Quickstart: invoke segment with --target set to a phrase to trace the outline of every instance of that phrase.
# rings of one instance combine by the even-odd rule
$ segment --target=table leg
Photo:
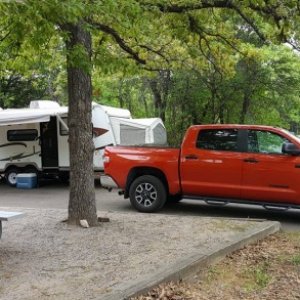
[[[2,221],[0,219],[0,238],[1,240],[2,232]]]

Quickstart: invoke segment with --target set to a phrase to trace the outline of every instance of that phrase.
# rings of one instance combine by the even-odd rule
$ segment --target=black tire
[[[167,197],[166,189],[164,185],[160,179],[154,176],[148,175],[143,175],[134,180],[130,187],[129,192],[130,201],[133,207],[137,210],[141,212],[145,212],[150,213],[158,211],[165,205]]]
[[[21,171],[17,168],[12,168],[8,169],[5,173],[6,182],[11,186],[16,186],[16,177],[20,172]]]

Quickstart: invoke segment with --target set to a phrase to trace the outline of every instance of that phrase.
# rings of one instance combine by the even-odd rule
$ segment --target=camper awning
[[[49,121],[51,116],[55,116],[62,115],[66,114],[68,112],[68,108],[66,107],[59,107],[61,108],[51,109],[7,109],[0,111],[0,126],[20,124],[47,122]]]

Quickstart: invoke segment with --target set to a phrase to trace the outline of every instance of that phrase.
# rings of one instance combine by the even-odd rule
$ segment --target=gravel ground
[[[99,299],[142,279],[144,275],[153,274],[166,266],[174,264],[180,259],[201,251],[205,252],[219,245],[234,238],[237,233],[244,232],[261,225],[259,223],[234,220],[185,216],[168,216],[160,214],[113,213],[99,212],[98,215],[111,218],[109,223],[103,223],[98,227],[87,229],[68,225],[62,222],[66,217],[66,210],[20,209],[13,209],[13,211],[22,211],[26,214],[24,218],[3,222],[3,233],[0,242],[0,299],[10,300],[25,299]]]

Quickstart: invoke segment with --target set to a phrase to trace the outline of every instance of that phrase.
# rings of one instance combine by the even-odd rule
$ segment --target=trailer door
[[[56,117],[51,117],[49,122],[41,123],[41,147],[42,163],[42,167],[45,168],[58,168],[58,151],[57,130],[57,126]]]

